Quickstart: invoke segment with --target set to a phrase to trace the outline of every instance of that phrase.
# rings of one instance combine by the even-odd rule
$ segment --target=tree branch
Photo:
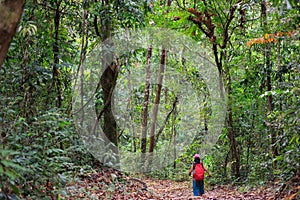
[[[173,103],[172,109],[171,110],[167,115],[164,121],[164,124],[162,125],[157,133],[156,140],[154,141],[158,141],[159,136],[160,136],[164,129],[166,125],[166,124],[168,121],[171,115],[174,111],[176,107],[177,102],[178,104],[178,99],[176,96],[175,99]]]
[[[237,6],[236,8],[236,5],[233,5],[230,9],[229,13],[229,17],[227,21],[226,20],[226,24],[225,26],[223,38],[222,45],[220,47],[221,49],[225,49],[227,45],[227,43],[230,38],[229,33],[228,35],[229,29],[229,25],[230,27],[231,22],[234,18],[234,14],[236,10]],[[241,1],[236,2],[238,3]]]

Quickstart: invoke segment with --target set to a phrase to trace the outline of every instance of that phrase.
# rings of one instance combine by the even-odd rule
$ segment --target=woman
[[[200,158],[199,154],[195,154],[194,157],[194,162],[191,167],[188,174],[189,174],[189,177],[193,171],[193,190],[194,196],[200,196],[204,194],[204,171],[205,172],[207,173],[209,177],[211,176],[209,172],[204,166],[202,162],[200,162]],[[200,179],[196,176],[199,176],[199,174],[196,174],[196,167],[198,168],[197,171],[198,169],[197,173],[200,173],[201,178],[199,178],[203,180],[197,180]],[[202,173],[203,173],[202,176],[201,174]]]

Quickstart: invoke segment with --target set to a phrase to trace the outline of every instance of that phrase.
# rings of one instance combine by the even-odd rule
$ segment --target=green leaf
[[[11,156],[12,155],[16,155],[20,153],[15,151],[9,150],[0,150],[2,157]]]
[[[27,169],[23,167],[18,164],[15,163],[9,160],[2,160],[1,162],[4,166],[14,168],[19,170],[24,171]]]
[[[17,178],[17,176],[18,176],[16,172],[12,170],[5,170],[4,175],[12,179],[13,180]]]

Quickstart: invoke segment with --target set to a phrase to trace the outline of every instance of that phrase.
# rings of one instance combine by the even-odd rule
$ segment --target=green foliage
[[[204,158],[204,162],[213,175],[210,180],[211,184],[228,183],[241,183],[260,184],[274,179],[289,180],[299,172],[300,130],[300,96],[299,57],[300,53],[299,32],[299,1],[288,0],[293,8],[288,8],[286,2],[274,0],[268,2],[267,28],[261,25],[261,17],[260,1],[231,4],[225,1],[173,1],[169,7],[166,1],[136,1],[132,0],[110,1],[105,5],[99,2],[52,0],[50,1],[27,1],[23,17],[3,65],[0,69],[0,138],[1,142],[0,153],[0,182],[1,192],[8,196],[13,194],[34,199],[45,199],[56,198],[68,180],[73,178],[74,174],[92,170],[95,160],[87,151],[76,132],[75,124],[70,113],[72,109],[72,82],[80,64],[80,52],[82,37],[87,41],[87,47],[82,49],[84,53],[94,48],[104,38],[98,38],[106,32],[104,26],[110,24],[114,33],[126,30],[150,26],[163,27],[181,32],[201,43],[210,46],[212,41],[194,24],[188,20],[191,14],[186,9],[193,8],[200,12],[213,14],[212,21],[215,26],[216,43],[219,47],[223,44],[224,22],[228,17],[230,6],[236,6],[237,10],[231,24],[227,27],[231,35],[227,46],[220,50],[227,58],[223,62],[227,76],[223,80],[231,86],[231,99],[234,135],[240,160],[240,177],[235,179],[233,166],[236,162],[231,154],[231,146],[226,127],[220,134],[218,142]],[[201,74],[189,61],[184,68],[179,61],[169,56],[168,61],[186,80],[190,81],[198,96],[202,96],[199,112],[201,114],[199,134],[195,137],[192,144],[186,147],[184,154],[177,156],[175,163],[162,170],[151,172],[150,176],[167,179],[186,180],[193,155],[206,145],[202,143],[206,131],[202,124],[212,117],[211,104],[207,87]],[[182,115],[177,113],[166,125],[157,142],[156,148],[167,148],[164,144],[170,144],[174,138],[174,127],[184,135],[185,127],[180,127]],[[131,92],[130,116],[135,123],[141,124],[141,119],[144,85]],[[118,127],[120,132],[120,148],[130,152],[140,152],[141,139],[132,137],[132,130]],[[121,68],[120,77],[129,71],[133,71],[146,62],[146,49],[138,49],[130,54],[127,61]],[[172,90],[162,94],[162,109],[165,113],[171,109],[175,96]],[[265,42],[266,29],[269,34],[278,34],[275,42]],[[154,50],[153,62],[156,70],[159,63],[159,52]],[[55,10],[60,10],[59,27],[55,30]],[[254,44],[249,47],[245,44],[256,38],[261,38],[263,42]],[[101,90],[97,95],[97,104],[103,106]],[[62,96],[62,104],[60,108],[55,107],[60,92]],[[269,77],[271,81],[271,90],[267,90],[266,83]],[[267,67],[266,49],[268,49],[270,62]],[[272,96],[272,109],[267,107]],[[157,125],[161,125],[164,119],[160,118]],[[59,61],[54,61],[55,55],[59,56]],[[151,91],[155,91],[155,85],[151,85]],[[275,141],[271,141],[271,135],[275,136]],[[153,103],[154,93],[149,100]],[[85,8],[88,15],[83,16]],[[58,44],[58,51],[53,47]],[[95,33],[98,27],[100,34]],[[58,74],[53,73],[56,67]],[[275,146],[277,153],[272,152]],[[86,28],[82,29],[85,22]]]
[[[2,192],[6,195],[7,195],[12,192],[15,194],[19,194],[20,192],[17,183],[16,183],[18,179],[24,180],[24,179],[21,174],[22,174],[27,171],[26,170],[26,169],[16,162],[17,160],[13,158],[20,154],[21,153],[14,151],[0,148],[0,153],[1,160],[0,165],[0,187]]]
[[[260,20],[253,20],[260,15],[260,4],[245,3],[238,11],[244,10],[246,19],[250,22],[244,21],[251,27],[247,29],[245,24],[239,24],[241,19],[238,18],[231,28],[231,45],[226,50],[228,58],[226,62],[232,81],[232,97],[233,126],[240,159],[241,178],[236,180],[232,175],[234,161],[230,153],[230,145],[226,130],[223,131],[213,151],[208,157],[213,176],[211,180],[215,183],[241,183],[260,184],[275,179],[289,180],[299,172],[299,131],[299,68],[299,43],[299,27],[296,27],[299,23],[299,3],[292,2],[293,9],[287,9],[285,3],[276,4],[268,14],[268,28],[269,33],[287,32],[293,30],[295,34],[291,36],[287,34],[277,38],[277,43],[257,44],[250,48],[246,46],[247,42],[254,38],[264,37],[264,30],[260,25]],[[157,4],[154,7],[154,20],[156,25],[176,28],[180,31],[192,29],[193,25],[188,25],[187,20],[188,15],[182,8],[194,8],[193,1],[177,1],[181,7],[172,6],[169,13],[162,15],[168,9]],[[223,2],[214,5],[212,0],[206,8],[201,1],[194,7],[199,11],[208,11],[215,15],[216,33],[220,35],[222,17],[226,17],[226,13],[228,5]],[[270,47],[271,73],[271,80],[272,90],[267,92],[266,83],[268,73],[264,55],[266,46]],[[182,155],[180,161],[186,160],[201,148],[201,136],[187,148],[186,154]],[[267,109],[268,99],[272,95],[274,107],[272,111]],[[276,140],[273,146],[271,140],[271,135],[275,130]],[[275,145],[279,153],[274,157],[272,150]],[[180,20],[174,20],[173,16],[181,16]],[[185,72],[188,77],[190,72]],[[165,173],[170,175],[166,169]],[[195,34],[195,30],[190,32]],[[232,31],[237,28],[235,32]]]
[[[1,150],[2,155],[1,168],[1,174],[3,174],[1,179],[2,191],[17,193],[15,189],[21,186],[22,190],[19,192],[23,196],[31,196],[31,198],[46,198],[55,196],[59,193],[58,189],[64,186],[65,182],[62,175],[72,175],[72,171],[78,171],[90,162],[92,157],[88,156],[84,159],[84,154],[88,155],[82,145],[74,129],[74,125],[71,120],[58,111],[53,110],[43,113],[39,113],[39,115],[28,121],[23,118],[19,118],[14,127],[5,139],[6,146],[10,147],[14,151]],[[10,188],[14,189],[11,192]]]

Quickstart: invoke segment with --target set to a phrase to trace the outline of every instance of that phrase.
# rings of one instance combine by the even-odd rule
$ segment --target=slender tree
[[[160,104],[160,100],[162,88],[163,78],[163,74],[165,69],[166,61],[166,50],[164,46],[162,46],[161,55],[159,72],[158,77],[158,81],[155,96],[155,104],[153,108],[152,118],[150,130],[150,140],[149,153],[153,153],[155,145],[155,128],[157,119],[159,104]]]
[[[60,53],[59,48],[59,30],[61,18],[61,8],[62,0],[57,0],[55,3],[54,18],[53,22],[54,22],[54,34],[53,51],[53,55],[54,60],[53,64],[52,71],[53,80],[52,87],[54,86],[56,90],[57,95],[56,104],[57,107],[61,107],[62,103],[62,94],[61,81],[59,75],[60,75],[59,70],[60,61],[59,56]]]
[[[150,72],[152,53],[152,47],[151,45],[148,49],[147,53],[146,64],[146,76],[144,94],[144,98],[142,116],[142,133],[141,146],[141,150],[142,154],[145,154],[146,152],[147,140],[147,133],[148,115],[149,96],[150,90],[150,80],[151,76]]]
[[[235,136],[235,131],[233,125],[232,103],[231,84],[230,69],[226,62],[227,60],[227,56],[226,51],[232,35],[233,35],[234,31],[238,26],[230,28],[233,23],[233,20],[237,11],[237,5],[243,2],[240,0],[232,1],[228,4],[220,4],[216,1],[207,1],[203,0],[201,10],[197,10],[194,8],[189,8],[186,10],[192,14],[188,19],[195,24],[208,39],[209,39],[213,53],[215,61],[219,74],[219,82],[220,92],[221,98],[225,98],[223,91],[223,79],[226,80],[227,85],[225,86],[227,93],[228,102],[227,123],[227,133],[230,143],[231,154],[234,161],[234,166],[235,176],[238,177],[240,176],[240,160],[238,152],[237,147]],[[225,13],[223,9],[227,9]],[[224,63],[226,64],[224,67]]]
[[[264,62],[265,67],[264,67],[266,75],[266,91],[270,93],[268,94],[267,98],[267,106],[269,113],[273,113],[274,107],[273,96],[271,92],[272,88],[271,72],[272,70],[271,57],[271,53],[270,44],[266,42],[264,50],[264,56],[265,64]],[[270,146],[271,144],[271,151],[273,158],[275,161],[273,162],[274,166],[272,167],[276,168],[276,160],[274,159],[278,154],[277,146],[276,144],[277,140],[277,136],[276,131],[273,126],[271,122],[269,122],[268,125],[271,137]],[[263,0],[261,3],[262,26],[266,35],[268,33],[268,29],[267,8],[267,1]]]

